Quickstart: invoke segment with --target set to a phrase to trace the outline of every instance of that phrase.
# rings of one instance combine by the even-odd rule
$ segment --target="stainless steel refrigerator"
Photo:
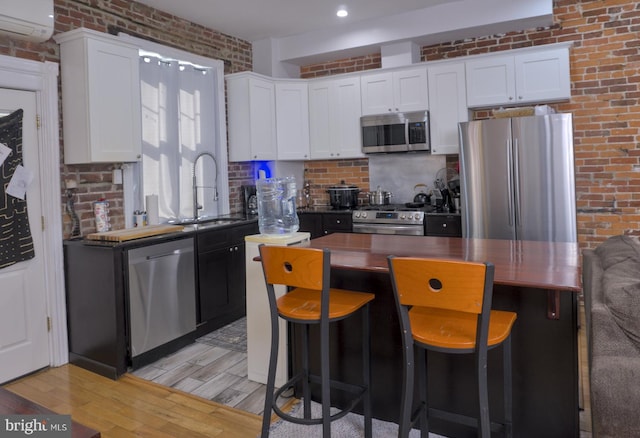
[[[571,113],[496,119],[459,123],[460,138],[461,208],[463,237],[478,238],[567,242],[577,242],[574,157]]]

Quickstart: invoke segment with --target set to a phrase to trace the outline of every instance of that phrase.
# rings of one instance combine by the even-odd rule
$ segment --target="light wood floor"
[[[128,374],[115,381],[103,377],[73,365],[66,365],[61,367],[48,369],[5,385],[6,389],[61,414],[70,414],[74,420],[101,432],[103,438],[149,437],[165,438],[176,437],[202,438],[209,437],[257,437],[262,422],[260,416],[235,409],[180,391],[162,386]]]
[[[61,414],[71,414],[74,420],[101,432],[104,438],[137,437],[256,437],[260,431],[261,416],[247,411],[260,412],[264,394],[263,385],[251,385],[246,378],[246,357],[232,352],[220,352],[220,346],[212,350],[196,344],[188,347],[137,372],[146,378],[128,374],[114,381],[72,365],[48,369],[3,386],[9,390]],[[588,375],[584,313],[581,305],[580,310],[581,329],[579,335],[581,378],[581,405],[580,420],[581,438],[591,438]],[[204,354],[197,359],[196,350]],[[202,380],[194,379],[198,375]]]

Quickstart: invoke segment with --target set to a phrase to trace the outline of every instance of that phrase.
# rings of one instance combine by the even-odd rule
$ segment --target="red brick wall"
[[[639,136],[640,118],[637,102],[639,77],[638,58],[640,13],[636,2],[615,0],[587,0],[581,1],[555,0],[554,5],[555,24],[551,28],[537,29],[496,36],[458,41],[422,48],[422,60],[433,60],[564,41],[574,42],[571,52],[572,97],[570,102],[554,105],[558,110],[574,113],[577,203],[579,236],[582,246],[592,247],[612,235],[637,232],[640,224],[637,208],[640,202],[640,185],[637,141]],[[138,35],[203,55],[225,60],[227,72],[251,70],[251,48],[248,43],[193,24],[137,3],[117,0],[55,0],[56,34],[83,25],[106,33],[110,26],[116,26]],[[110,185],[111,165],[101,166],[61,166],[62,179],[78,177],[83,233],[92,232],[93,224],[90,203],[99,197],[115,199],[112,209],[121,209],[119,187]],[[379,54],[302,67],[302,77],[308,78],[380,67]],[[38,60],[58,61],[58,46],[52,41],[41,44],[25,43],[0,36],[0,54]],[[311,179],[324,173],[335,175],[335,182],[343,179],[363,187],[369,187],[366,160],[355,160],[361,171],[361,177],[341,177],[350,174],[349,166],[341,167],[342,161],[310,162],[306,164]],[[232,210],[240,210],[238,186],[251,180],[251,164],[231,163],[230,168],[230,183],[232,190]],[[317,187],[317,194],[321,197],[323,187]]]
[[[365,192],[369,190],[369,180],[368,159],[364,158],[362,159],[328,160],[324,161],[309,161],[305,163],[305,178],[311,182],[311,198],[314,205],[329,205],[329,196],[327,192],[327,187],[342,184],[353,185],[359,187],[361,191],[359,197],[359,201],[366,200]]]
[[[120,0],[54,0],[55,34],[84,27],[107,33],[124,32],[204,56],[222,60],[225,64],[225,73],[252,70],[252,49],[248,42],[203,27],[136,2]],[[65,165],[61,163],[61,178],[63,182],[69,178],[78,182],[76,209],[81,221],[81,233],[86,234],[95,230],[92,203],[101,198],[109,199],[111,221],[114,229],[124,228],[122,186],[111,184],[113,164]],[[52,40],[39,44],[31,43],[0,36],[0,54],[35,60],[60,62],[58,45]],[[232,212],[242,209],[239,193],[239,186],[246,178],[242,170],[243,166],[232,166],[230,177]],[[65,237],[69,235],[71,226],[70,219],[65,212],[63,219],[63,233]],[[67,202],[62,195],[61,202]]]
[[[581,1],[555,0],[554,5],[554,26],[546,28],[446,43],[422,48],[422,61],[428,61],[561,42],[573,42],[570,53],[572,97],[569,102],[552,105],[560,112],[571,112],[574,116],[574,133],[577,207],[579,240],[582,247],[593,247],[611,235],[637,233],[640,228],[640,167],[638,142],[640,138],[640,113],[639,98],[640,68],[638,62],[640,58],[640,9],[637,2],[614,0]],[[335,73],[335,62],[304,66],[301,71],[303,77],[316,77]],[[345,69],[357,68],[361,58],[337,62]],[[315,172],[321,172],[321,168],[314,164]]]

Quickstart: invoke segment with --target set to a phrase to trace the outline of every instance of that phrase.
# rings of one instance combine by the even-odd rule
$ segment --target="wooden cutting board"
[[[141,238],[181,231],[185,228],[181,225],[151,225],[142,227],[119,230],[92,233],[86,236],[87,239],[92,240],[106,241],[121,242]]]

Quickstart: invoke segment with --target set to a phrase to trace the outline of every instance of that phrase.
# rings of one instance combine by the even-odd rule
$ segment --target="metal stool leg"
[[[428,438],[429,433],[428,408],[429,405],[428,400],[428,386],[427,363],[427,353],[425,349],[416,346],[416,362],[418,375],[419,385],[420,406],[419,407],[419,422],[421,434],[421,438]]]
[[[363,313],[363,332],[365,335],[363,342],[362,358],[363,362],[363,382],[366,387],[366,392],[363,401],[364,427],[365,433],[365,438],[372,438],[372,418],[371,395],[371,383],[370,360],[370,324],[369,303],[362,309]]]
[[[414,362],[414,350],[413,341],[411,333],[407,330],[402,334],[404,339],[403,344],[404,376],[402,390],[402,397],[400,409],[399,438],[408,438],[410,430],[411,416],[413,398],[414,378],[415,369]]]
[[[279,334],[278,317],[272,306],[271,315],[271,349],[270,353],[269,366],[265,396],[265,403],[264,407],[261,437],[266,438],[269,436],[269,430],[270,426],[272,409],[274,401],[274,396],[275,382],[277,363],[277,355],[279,344]]]
[[[303,368],[303,416],[306,420],[311,418],[311,397],[310,382],[309,359],[309,345],[310,333],[309,335],[310,327],[306,323],[304,326],[304,336],[302,350],[303,362],[302,366]]]
[[[487,349],[479,348],[476,355],[477,370],[478,386],[479,416],[478,420],[479,424],[479,435],[483,438],[490,438],[490,423],[488,397],[487,366]]]
[[[503,351],[503,367],[504,389],[504,410],[505,408],[504,416],[505,420],[504,421],[505,437],[510,438],[513,436],[512,423],[512,368],[511,341],[511,335],[509,335],[502,345]]]
[[[322,411],[323,437],[326,438],[331,438],[331,426],[330,409],[331,405],[330,392],[329,345],[329,325],[328,321],[320,323],[321,365],[321,377]]]

